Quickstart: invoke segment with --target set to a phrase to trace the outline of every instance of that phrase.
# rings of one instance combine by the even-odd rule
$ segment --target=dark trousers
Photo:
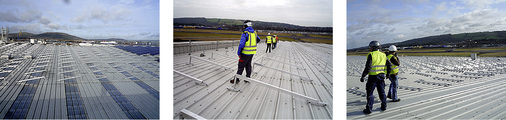
[[[267,47],[266,52],[266,54],[268,50],[270,54],[271,50],[271,43],[267,43]]]
[[[250,69],[252,68],[251,63],[253,56],[253,55],[250,56],[242,54],[239,56],[241,56],[240,61],[239,59],[237,74],[242,75],[244,68],[246,68],[246,77],[250,77],[251,75],[252,70]],[[242,59],[242,63],[241,61]]]
[[[384,89],[385,88],[385,84],[384,80],[385,78],[385,74],[380,74],[376,75],[369,75],[368,80],[366,84],[367,100],[367,102],[366,109],[371,110],[372,110],[374,99],[373,93],[376,86],[378,93],[379,97],[381,100],[381,107],[385,107],[386,109],[386,97]]]
[[[397,94],[398,79],[397,75],[393,74],[392,73],[389,77],[389,79],[391,82],[388,93],[387,97],[388,95],[391,99],[396,100],[398,99]]]
[[[273,48],[271,49],[275,49],[277,44],[278,43],[273,43]]]

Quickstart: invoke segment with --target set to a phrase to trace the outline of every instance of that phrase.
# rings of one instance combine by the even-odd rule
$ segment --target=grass
[[[506,57],[506,52],[500,52],[496,53],[486,53],[478,55],[480,57]]]
[[[216,37],[220,37],[218,38],[222,39],[224,38],[228,40],[233,39],[240,39],[241,36],[239,35],[220,34],[201,33],[189,33],[179,32],[175,32],[174,35],[175,39],[177,37],[203,37],[195,40],[212,41],[216,41]],[[187,40],[186,38],[185,40]]]
[[[185,29],[177,28],[179,29],[174,29],[175,34],[177,32],[206,32],[221,33],[233,33],[240,34],[243,32],[239,31],[224,30],[220,30],[204,29]]]
[[[314,43],[322,43],[329,44],[333,44],[333,40],[329,40],[317,39],[300,39],[303,41]]]
[[[309,36],[313,37],[326,38],[333,38],[333,36],[331,35],[321,35],[313,34],[309,34]]]
[[[181,29],[177,28],[179,29],[174,29],[174,37],[177,39],[181,39],[175,37],[201,37],[203,38],[195,39],[191,39],[193,40],[214,41],[216,41],[216,37],[219,37],[219,39],[223,39],[227,40],[234,39],[240,39],[242,33],[241,31],[221,30],[200,29]],[[271,35],[278,35],[278,39],[282,41],[286,41],[299,42],[289,37],[279,37],[282,36],[293,36],[291,35],[299,36],[303,36],[302,34],[282,33],[271,33]],[[314,43],[319,43],[332,44],[333,42],[332,40],[314,39],[301,39],[301,40]],[[269,33],[257,33],[259,34],[261,39],[265,41],[266,35]],[[315,35],[318,37],[328,37],[330,36]],[[207,33],[191,33],[193,32],[209,32]],[[231,34],[215,34],[217,33],[233,33]],[[184,39],[182,40],[186,40],[188,39]],[[232,34],[237,34],[235,35]]]

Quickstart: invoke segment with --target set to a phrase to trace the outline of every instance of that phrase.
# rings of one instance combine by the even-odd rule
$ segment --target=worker
[[[373,106],[374,100],[373,91],[374,93],[374,88],[377,88],[378,94],[381,101],[381,111],[385,111],[387,106],[386,101],[386,97],[384,89],[385,85],[384,78],[385,80],[385,72],[388,76],[390,69],[390,63],[387,58],[387,57],[384,53],[380,52],[381,46],[379,42],[377,41],[371,41],[369,45],[370,51],[372,52],[369,52],[364,70],[360,79],[361,82],[364,82],[365,75],[369,75],[368,80],[366,84],[366,95],[367,103],[366,107],[363,111],[363,113],[368,114],[370,114]]]
[[[277,35],[274,35],[273,42],[273,48],[271,49],[275,49],[277,44]]]
[[[399,99],[397,95],[398,77],[397,78],[398,72],[398,66],[400,66],[400,63],[396,53],[397,49],[395,45],[392,45],[389,47],[389,51],[387,55],[388,60],[390,61],[392,65],[392,69],[388,77],[391,82],[388,93],[387,98],[393,99],[392,100],[392,102],[397,102],[401,100],[402,99]]]
[[[257,44],[261,41],[257,33],[252,27],[252,23],[250,20],[246,20],[243,27],[244,29],[243,33],[241,36],[241,38],[237,53],[237,54],[239,58],[237,74],[242,75],[244,69],[246,69],[246,77],[250,78],[251,74],[251,64],[253,56],[256,54]],[[235,83],[239,83],[241,81],[237,78],[235,82]],[[234,79],[233,79],[229,82],[234,83]]]
[[[271,51],[272,41],[273,40],[271,35],[270,37],[270,33],[269,32],[268,35],[266,38],[267,47],[266,52],[266,54],[268,50],[270,54]]]

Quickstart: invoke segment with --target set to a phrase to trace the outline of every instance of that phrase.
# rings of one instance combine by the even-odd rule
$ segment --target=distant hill
[[[76,36],[65,33],[57,32],[48,32],[40,34],[36,34],[24,32],[22,32],[22,33],[19,37],[19,39],[28,39],[32,38],[39,39],[47,39],[64,40],[88,40]],[[100,41],[126,41],[125,39],[119,38],[109,38],[107,39],[96,39],[94,40]],[[17,39],[18,37],[18,33],[10,33],[9,36],[10,38]],[[89,40],[93,40],[94,39],[87,39]]]
[[[244,20],[229,19],[213,18],[205,18],[201,17],[203,18],[174,18],[174,26],[186,25],[193,26],[197,26],[218,27],[224,27],[229,29],[230,30],[241,30],[243,25],[243,21],[246,21]],[[302,26],[284,23],[273,22],[257,21],[253,21],[254,25],[254,28],[260,30],[267,30],[288,31],[294,31],[315,32],[327,32],[332,33],[332,27],[312,27]]]
[[[39,34],[31,36],[31,38],[37,38],[50,39],[67,40],[82,40],[84,39],[76,36],[70,35],[66,33],[54,32],[47,32],[45,33]]]
[[[480,47],[486,44],[489,45],[497,45],[506,44],[506,31],[495,31],[491,32],[477,32],[471,33],[451,34],[447,34],[417,38],[401,42],[384,44],[383,43],[382,47],[387,47],[391,45],[394,45],[402,47],[413,46],[436,45],[455,45],[458,47]],[[349,49],[349,51],[352,51],[364,49],[369,49],[367,48],[369,47],[365,46],[359,48]]]
[[[26,39],[34,35],[36,35],[31,33],[22,32],[22,33],[19,37],[21,39]],[[11,33],[8,35],[12,38],[17,39],[18,38],[18,33]]]

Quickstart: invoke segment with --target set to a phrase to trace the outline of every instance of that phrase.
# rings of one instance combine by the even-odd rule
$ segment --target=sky
[[[423,37],[446,34],[454,34],[474,32],[499,31],[506,31],[506,0],[452,0],[448,1],[442,0],[347,0],[347,34],[347,49],[351,49],[359,47],[364,47],[368,45],[370,41],[376,40],[383,44],[399,42]]]
[[[174,18],[191,17],[221,18],[236,19],[245,19],[257,21],[276,22],[305,26],[332,27],[332,20],[333,16],[332,11],[332,0],[174,0]]]
[[[87,39],[123,38],[129,40],[159,40],[159,0],[0,0],[0,27],[9,27],[11,33],[17,33],[20,31],[37,34],[48,32],[61,32]]]

